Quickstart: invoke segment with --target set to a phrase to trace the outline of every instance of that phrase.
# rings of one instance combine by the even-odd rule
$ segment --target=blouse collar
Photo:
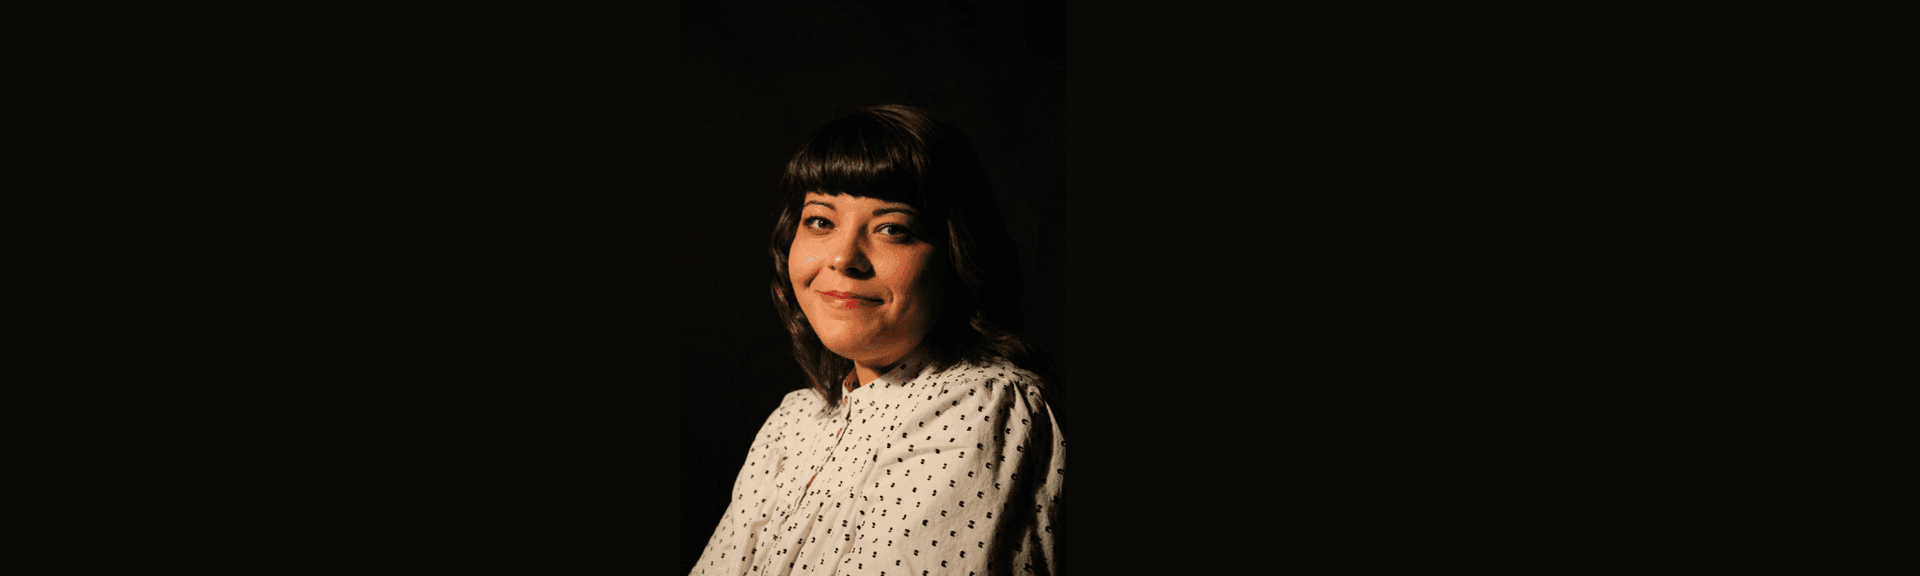
[[[931,364],[932,356],[925,348],[917,348],[888,372],[847,393],[847,397],[856,399],[876,395],[891,395],[890,393],[901,389],[919,377],[924,369]],[[871,389],[879,392],[862,393]]]

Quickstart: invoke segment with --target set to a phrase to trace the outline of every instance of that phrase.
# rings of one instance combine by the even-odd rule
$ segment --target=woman
[[[822,126],[791,160],[780,185],[787,199],[773,238],[775,303],[793,338],[795,356],[810,379],[810,387],[790,393],[762,426],[736,482],[733,499],[691,574],[833,574],[911,575],[1060,574],[1057,550],[1065,444],[1047,401],[1054,393],[1039,374],[1019,366],[1033,351],[1002,326],[1017,325],[1018,269],[978,159],[967,140],[952,126],[913,106],[878,106],[857,109]]]

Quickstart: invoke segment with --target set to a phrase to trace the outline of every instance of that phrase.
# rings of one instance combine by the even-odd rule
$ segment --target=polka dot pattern
[[[1064,472],[1064,441],[1032,373],[1000,360],[986,365],[961,364],[936,374],[922,355],[916,354],[888,373],[846,394],[842,406],[828,407],[816,392],[806,389],[790,392],[761,428],[734,485],[732,501],[691,575],[835,574],[885,576],[1057,574],[1054,534],[1059,530],[1060,499]]]

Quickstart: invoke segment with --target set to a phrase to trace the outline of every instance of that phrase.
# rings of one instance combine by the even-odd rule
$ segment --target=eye
[[[875,231],[884,235],[904,238],[911,237],[912,233],[909,229],[902,225],[889,223],[879,226]]]
[[[833,226],[832,222],[820,217],[815,216],[803,219],[802,224],[802,228],[817,230],[829,229]]]

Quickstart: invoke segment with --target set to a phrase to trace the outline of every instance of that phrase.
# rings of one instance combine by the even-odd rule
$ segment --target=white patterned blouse
[[[1064,470],[1064,441],[1035,374],[1001,361],[982,366],[965,363],[933,373],[924,354],[917,353],[886,374],[845,394],[842,405],[829,410],[820,394],[807,388],[789,393],[759,431],[734,486],[733,498],[691,575],[857,575],[890,576],[1059,574],[1056,546]]]

